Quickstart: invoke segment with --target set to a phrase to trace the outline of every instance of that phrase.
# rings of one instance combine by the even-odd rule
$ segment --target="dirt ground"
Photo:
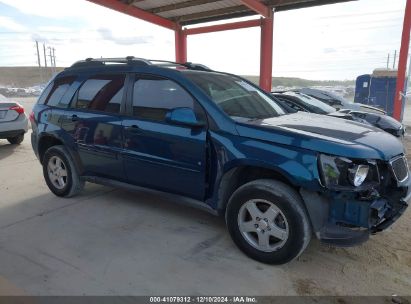
[[[366,244],[352,248],[335,248],[323,245],[314,239],[299,259],[283,266],[268,266],[249,259],[236,248],[226,231],[223,220],[197,210],[181,206],[167,196],[146,192],[131,192],[89,184],[81,195],[70,199],[60,199],[50,193],[43,180],[41,167],[33,154],[28,136],[21,146],[11,146],[5,140],[0,140],[0,295],[185,295],[232,295],[236,294],[251,295],[411,295],[411,211],[407,210],[403,217],[390,229],[372,237]],[[406,137],[407,148],[411,152],[411,137]]]

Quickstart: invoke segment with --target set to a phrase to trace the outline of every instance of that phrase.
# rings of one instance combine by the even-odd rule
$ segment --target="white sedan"
[[[6,139],[12,144],[19,144],[24,140],[24,135],[28,130],[28,120],[25,114],[24,109],[19,103],[12,101],[8,99],[2,95],[0,95],[0,139]]]

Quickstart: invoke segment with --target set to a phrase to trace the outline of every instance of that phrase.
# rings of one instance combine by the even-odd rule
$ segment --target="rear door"
[[[125,85],[127,77],[126,73],[113,73],[109,74],[98,74],[87,77],[74,95],[69,108],[65,112],[65,116],[62,121],[62,127],[70,137],[79,156],[85,175],[93,175],[122,180],[124,176],[123,164],[121,158],[121,153],[123,146],[123,142],[121,120],[122,122],[121,113],[123,109],[125,100]]]
[[[172,80],[150,76],[136,76],[132,85],[128,107],[128,116],[123,121],[125,146],[124,151],[124,158],[126,175],[130,183],[152,188],[181,194],[198,199],[203,199],[205,189],[206,155],[206,126],[198,128],[180,125],[173,125],[166,122],[166,114],[170,109],[183,107],[193,109],[199,121],[206,121],[204,111],[194,98],[181,86]]]

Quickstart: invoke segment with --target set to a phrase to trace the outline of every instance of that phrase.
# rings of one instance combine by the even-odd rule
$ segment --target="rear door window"
[[[117,74],[113,75],[96,75],[86,80],[82,85],[76,95],[72,104],[72,108],[83,109],[87,109],[95,111],[113,113],[119,113],[124,93],[125,74]]]

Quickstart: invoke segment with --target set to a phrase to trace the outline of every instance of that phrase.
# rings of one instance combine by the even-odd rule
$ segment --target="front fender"
[[[321,189],[317,161],[318,156],[316,152],[292,146],[283,145],[270,143],[257,140],[224,134],[219,134],[215,133],[211,135],[212,147],[211,167],[215,167],[212,171],[211,177],[215,177],[212,195],[210,203],[215,207],[217,207],[222,198],[220,190],[231,182],[227,181],[236,177],[233,176],[236,168],[249,167],[259,168],[272,171],[274,176],[281,176],[290,184],[297,188],[304,188],[313,191],[317,191]]]

